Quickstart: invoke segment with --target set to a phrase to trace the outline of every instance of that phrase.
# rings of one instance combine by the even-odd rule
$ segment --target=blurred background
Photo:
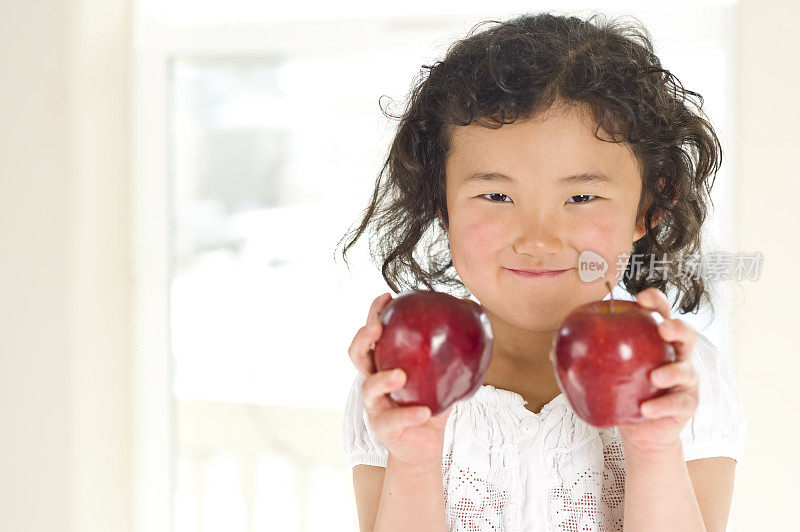
[[[715,286],[717,313],[685,316],[724,351],[735,371],[750,434],[737,475],[729,530],[796,530],[800,467],[793,458],[798,432],[796,377],[800,370],[795,274],[800,211],[793,203],[800,172],[794,158],[799,141],[800,5],[792,0],[660,2],[545,2],[496,0],[490,4],[432,0],[399,3],[298,1],[290,3],[190,0],[0,0],[0,531],[224,532],[358,530],[352,482],[341,448],[341,420],[347,392],[356,375],[346,351],[373,298],[388,290],[362,241],[354,250],[350,270],[330,257],[336,243],[365,207],[395,126],[380,113],[378,98],[400,113],[413,77],[477,22],[539,11],[587,15],[590,11],[636,16],[651,32],[660,59],[688,88],[700,93],[724,147],[724,163],[714,189],[715,210],[707,228],[707,250],[763,254],[758,278]]]

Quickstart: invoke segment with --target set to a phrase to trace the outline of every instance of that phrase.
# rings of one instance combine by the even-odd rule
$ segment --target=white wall
[[[130,529],[130,411],[128,307],[129,270],[128,247],[130,7],[128,0],[32,1],[0,0],[0,531],[124,531]]]
[[[737,238],[736,251],[762,251],[764,258],[761,279],[745,284],[736,315],[737,378],[749,431],[741,467],[737,471],[735,490],[737,530],[797,530],[797,507],[800,502],[800,464],[795,457],[798,446],[800,411],[797,380],[800,373],[800,345],[797,340],[800,322],[797,311],[800,289],[797,281],[800,214],[794,195],[800,184],[800,166],[797,161],[799,142],[800,102],[797,89],[800,85],[800,3],[787,0],[743,0],[739,7],[740,34],[738,136]]]

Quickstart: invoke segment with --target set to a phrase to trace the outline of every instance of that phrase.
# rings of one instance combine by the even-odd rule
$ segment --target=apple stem
[[[610,310],[613,315],[614,309],[613,304],[614,300],[613,295],[613,291],[612,287],[608,281],[606,279],[605,284],[609,291],[611,296],[610,305]]]

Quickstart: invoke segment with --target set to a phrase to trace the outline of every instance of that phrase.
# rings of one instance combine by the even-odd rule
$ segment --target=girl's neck
[[[552,342],[557,330],[535,331],[524,331],[514,330],[497,320],[492,320],[494,336],[492,359],[483,384],[519,393],[528,403],[525,408],[538,413],[542,406],[561,393],[554,375],[553,365],[549,358]]]

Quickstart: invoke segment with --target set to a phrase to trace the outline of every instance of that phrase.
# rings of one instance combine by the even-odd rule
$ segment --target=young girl
[[[479,392],[432,418],[427,407],[399,407],[387,394],[404,386],[404,372],[375,371],[371,350],[383,330],[377,316],[391,299],[389,292],[373,300],[366,323],[354,337],[348,353],[359,374],[352,385],[343,422],[343,445],[353,475],[361,530],[479,530],[530,531],[558,530],[693,531],[726,529],[736,464],[742,454],[747,432],[736,387],[726,359],[706,337],[670,314],[671,306],[663,291],[673,286],[681,313],[696,312],[703,298],[711,302],[702,278],[679,271],[680,256],[698,253],[710,190],[721,160],[721,145],[702,111],[702,96],[684,88],[654,54],[648,30],[595,16],[587,20],[544,13],[501,22],[455,43],[415,86],[360,226],[350,234],[343,256],[371,224],[384,278],[393,291],[418,288],[437,289],[476,299],[489,315],[494,335],[492,361]],[[670,391],[641,405],[645,422],[597,430],[577,417],[555,381],[551,348],[559,323],[577,306],[609,296],[606,281],[623,288],[666,319],[658,328],[663,339],[675,344],[678,360],[650,372],[653,385]],[[579,276],[578,260],[585,250],[599,254],[609,265],[602,277],[588,281]],[[699,97],[700,107],[691,110],[687,94]]]

